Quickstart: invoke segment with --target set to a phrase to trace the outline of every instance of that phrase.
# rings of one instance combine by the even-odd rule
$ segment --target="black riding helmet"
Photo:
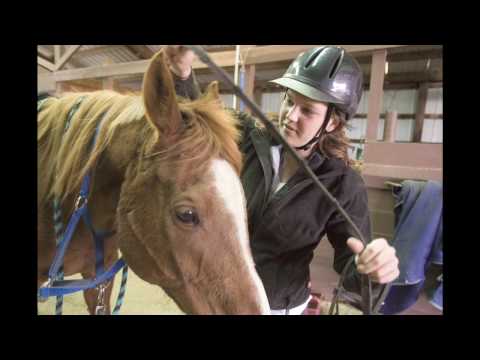
[[[282,77],[271,81],[286,88],[290,89],[316,101],[320,101],[329,103],[345,114],[347,120],[352,119],[356,112],[362,95],[363,87],[363,74],[360,66],[357,61],[342,48],[334,46],[324,46],[312,49],[300,54],[290,66]]]

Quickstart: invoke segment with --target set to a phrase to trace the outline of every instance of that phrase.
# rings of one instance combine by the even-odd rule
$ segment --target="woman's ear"
[[[326,132],[329,133],[330,133],[336,130],[340,125],[341,121],[339,118],[340,117],[335,116],[332,114],[329,122],[326,128]]]

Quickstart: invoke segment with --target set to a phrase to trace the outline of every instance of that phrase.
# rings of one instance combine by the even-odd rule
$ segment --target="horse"
[[[201,99],[190,101],[177,97],[165,53],[162,49],[152,58],[145,73],[140,94],[121,94],[107,90],[64,94],[59,97],[46,99],[39,110],[37,119],[38,173],[37,217],[38,223],[38,288],[48,279],[48,270],[56,251],[53,215],[53,200],[58,201],[62,209],[62,220],[65,224],[73,210],[83,176],[92,170],[92,183],[88,201],[89,210],[94,228],[113,230],[114,235],[105,240],[104,260],[106,269],[116,261],[120,251],[126,263],[141,279],[161,287],[186,314],[269,314],[270,310],[264,287],[255,269],[248,236],[245,198],[240,180],[242,157],[238,147],[239,133],[237,121],[223,106],[219,95],[217,82],[210,83]],[[83,278],[93,278],[95,269],[95,250],[88,228],[80,221],[64,258],[64,276],[80,273]],[[87,289],[83,294],[90,314],[94,314],[98,289]],[[106,289],[106,300],[110,299],[113,280]],[[89,149],[97,126],[99,130],[95,144]],[[66,129],[68,115],[76,105],[74,112]],[[105,313],[111,314],[109,302]]]

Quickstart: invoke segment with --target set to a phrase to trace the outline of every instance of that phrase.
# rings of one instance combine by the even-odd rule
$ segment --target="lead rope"
[[[62,219],[62,210],[59,199],[55,198],[53,202],[54,218],[54,223],[56,244],[57,248],[61,242],[63,237],[64,225]],[[67,116],[67,120],[65,126],[62,138],[62,143],[65,134],[69,128],[72,118],[74,114],[77,110],[84,98],[85,97],[80,97],[70,110]],[[56,296],[55,315],[62,315],[63,311],[63,295]],[[60,281],[64,279],[64,268],[63,263],[59,269],[56,279]]]
[[[123,303],[124,297],[126,291],[126,287],[128,274],[128,267],[126,264],[123,268],[122,273],[122,277],[121,284],[115,307],[112,313],[112,315],[118,315],[121,307]]]
[[[58,247],[62,239],[63,235],[64,227],[62,219],[62,211],[59,205],[58,199],[54,199],[54,224],[55,232],[56,246]],[[57,295],[56,298],[55,315],[62,315],[63,303],[63,295]],[[60,281],[64,279],[64,269],[62,264],[60,268],[58,273],[57,278]]]
[[[54,199],[53,204],[53,214],[55,235],[56,247],[61,242],[62,238],[64,225],[63,225],[61,208],[59,205],[58,199]],[[56,296],[55,315],[62,315],[63,303],[63,295]],[[63,264],[62,264],[58,272],[57,279],[61,281],[64,277]],[[37,104],[37,112],[39,112],[44,104],[48,98],[40,100]],[[65,133],[69,124],[69,119],[64,131]],[[45,301],[48,299],[42,299],[41,297],[40,301]],[[71,114],[68,115],[71,116]]]

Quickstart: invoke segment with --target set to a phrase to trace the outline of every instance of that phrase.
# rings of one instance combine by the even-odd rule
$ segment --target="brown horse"
[[[60,99],[50,98],[43,103],[38,116],[38,287],[47,280],[48,270],[55,253],[53,217],[53,198],[61,200],[65,225],[73,209],[83,176],[90,170],[95,170],[88,202],[94,228],[104,230],[115,230],[115,235],[105,241],[105,267],[111,266],[117,258],[119,249],[129,267],[145,281],[161,286],[186,314],[269,314],[269,307],[265,291],[255,269],[249,245],[244,194],[239,178],[242,159],[237,145],[238,135],[235,121],[222,107],[216,82],[211,84],[203,97],[193,102],[177,99],[172,78],[162,51],[154,56],[145,74],[141,96],[123,95],[109,91],[64,94]],[[94,246],[87,227],[80,222],[65,256],[64,265],[65,276],[80,273],[86,278],[94,277]],[[83,293],[91,315],[96,307],[97,290],[91,289]],[[65,132],[67,113],[82,99]],[[100,122],[101,126],[94,148],[90,152],[89,145]],[[111,283],[106,293],[109,300],[112,287]]]

